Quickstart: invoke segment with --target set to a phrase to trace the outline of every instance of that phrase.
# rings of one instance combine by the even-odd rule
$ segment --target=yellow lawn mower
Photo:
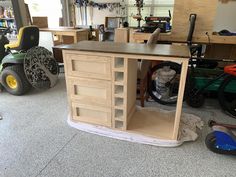
[[[58,66],[56,61],[53,57],[52,53],[43,47],[38,46],[39,42],[39,31],[38,27],[34,26],[25,26],[27,27],[20,28],[16,43],[9,44],[9,41],[6,37],[6,33],[8,33],[10,29],[7,29],[0,34],[0,83],[7,92],[14,95],[22,95],[26,93],[33,87],[41,89],[46,89],[54,86],[56,83],[58,75]]]

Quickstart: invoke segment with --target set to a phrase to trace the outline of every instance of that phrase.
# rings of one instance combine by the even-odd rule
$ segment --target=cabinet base
[[[181,117],[181,124],[179,132],[179,140],[160,139],[148,136],[143,135],[135,132],[118,130],[102,126],[85,123],[79,122],[73,122],[69,115],[67,121],[70,126],[80,130],[86,132],[102,136],[113,138],[120,140],[124,140],[126,141],[144,144],[157,146],[164,147],[175,147],[180,146],[183,142],[188,141],[194,141],[196,140],[198,136],[196,133],[196,128],[200,128],[204,125],[200,118],[196,116],[191,114],[183,113]],[[188,132],[188,135],[186,135],[186,132]],[[164,111],[162,110],[157,110],[160,111]],[[181,132],[185,132],[184,134]],[[189,124],[190,126],[187,125]]]

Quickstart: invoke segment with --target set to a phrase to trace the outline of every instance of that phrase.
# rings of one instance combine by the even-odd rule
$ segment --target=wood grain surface
[[[128,54],[143,55],[158,56],[173,57],[188,58],[190,57],[189,53],[189,49],[187,46],[171,45],[161,44],[147,45],[145,44],[127,43],[128,44],[109,42],[88,41],[82,41],[80,42],[75,44],[65,45],[61,49],[68,50],[76,50],[81,51],[96,52],[111,53]]]

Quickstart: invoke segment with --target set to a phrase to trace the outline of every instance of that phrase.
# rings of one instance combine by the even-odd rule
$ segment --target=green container
[[[219,69],[204,69],[196,68],[194,71],[195,87],[199,89],[203,87],[209,83],[210,81],[218,76],[223,73],[223,70]],[[214,82],[205,89],[208,91],[217,91],[219,88],[222,82],[225,78],[223,77]],[[236,79],[234,80],[232,80],[227,86],[225,90],[226,92],[235,93],[236,93]]]

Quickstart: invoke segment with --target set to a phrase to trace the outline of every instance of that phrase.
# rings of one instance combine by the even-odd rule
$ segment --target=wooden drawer
[[[68,53],[70,54],[66,54],[66,58],[65,58],[67,70],[68,75],[74,76],[78,76],[88,78],[103,79],[107,80],[111,80],[111,57],[98,56],[88,55],[74,54]]]
[[[72,116],[73,120],[78,121],[100,125],[111,127],[111,108],[102,107],[98,106],[92,106],[84,105],[74,102],[72,102]]]
[[[72,100],[83,104],[90,105],[96,105],[100,106],[111,107],[111,83],[110,81],[100,80],[90,79],[82,78],[78,78],[68,77],[68,87],[69,94]]]

